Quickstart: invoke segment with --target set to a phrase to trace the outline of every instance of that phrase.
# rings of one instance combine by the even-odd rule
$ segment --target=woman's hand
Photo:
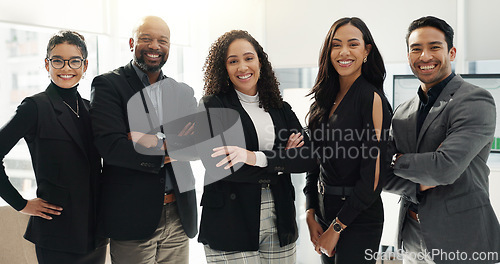
[[[316,221],[315,216],[315,210],[313,209],[308,209],[306,212],[306,220],[308,227],[310,235],[310,239],[314,246],[316,247],[317,244],[320,237],[323,233],[323,230],[319,223]]]
[[[25,207],[20,211],[21,213],[33,216],[38,216],[48,220],[52,220],[52,217],[51,217],[45,214],[60,215],[63,208],[58,206],[53,205],[44,200],[40,198],[34,198],[36,199],[28,200],[28,201]]]
[[[323,234],[319,239],[315,249],[317,253],[321,255],[322,253],[328,256],[329,257],[331,257],[335,254],[334,249],[340,237],[340,234],[334,231],[332,225],[330,225],[330,226]]]
[[[304,146],[303,137],[300,132],[296,134],[294,133],[292,133],[289,138],[285,149],[296,148]]]
[[[254,152],[235,146],[225,146],[219,147],[213,149],[214,153],[210,156],[214,158],[219,156],[226,155],[220,162],[215,165],[218,167],[220,167],[227,163],[224,169],[228,169],[233,166],[241,162],[253,166],[256,164],[256,156]]]

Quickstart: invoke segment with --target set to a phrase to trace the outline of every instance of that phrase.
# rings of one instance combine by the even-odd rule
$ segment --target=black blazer
[[[119,240],[128,240],[145,239],[152,235],[158,226],[163,206],[165,169],[172,168],[170,164],[162,167],[164,156],[139,154],[134,148],[132,141],[128,140],[127,135],[130,131],[127,109],[127,104],[130,98],[144,88],[131,63],[125,66],[94,78],[92,85],[91,114],[96,147],[103,158],[102,183],[102,191],[99,215],[98,233],[104,236]],[[181,221],[185,232],[190,239],[197,234],[197,222],[196,199],[194,190],[180,193],[175,181],[174,189]],[[193,89],[184,84],[182,89],[168,90],[168,96],[184,103],[179,105],[178,113],[195,111],[196,107]],[[192,177],[192,172],[188,162],[178,161],[180,169],[182,176]]]
[[[2,142],[2,153],[6,154],[20,137],[24,137],[27,142],[30,151],[37,184],[37,197],[64,208],[60,215],[50,215],[54,218],[50,221],[33,215],[30,219],[24,237],[38,246],[52,250],[83,254],[105,243],[104,239],[96,239],[94,234],[95,230],[96,214],[97,181],[101,166],[100,159],[96,149],[82,140],[81,133],[88,137],[87,142],[92,142],[91,128],[86,134],[77,129],[72,112],[63,102],[52,83],[45,92],[26,98],[24,104],[35,104],[37,112],[36,125],[23,135],[19,134],[16,139],[3,137],[4,133],[15,135],[7,130],[19,131],[19,128],[9,127],[13,120],[2,129],[2,141],[12,141],[4,143],[13,144],[10,148],[4,149],[5,144]],[[91,122],[88,115],[89,101],[81,99],[78,94],[80,118]],[[21,210],[25,205],[15,209]]]
[[[308,167],[296,161],[302,159],[297,155],[294,163],[290,162],[286,169],[283,165],[283,155],[279,155],[286,145],[288,137],[292,132],[302,131],[301,125],[289,104],[285,103],[282,108],[268,110],[275,127],[275,140],[273,151],[264,151],[269,160],[266,168],[244,165],[229,176],[205,186],[201,203],[203,207],[199,237],[199,241],[204,244],[208,244],[212,249],[230,251],[257,251],[259,246],[261,187],[262,183],[272,183],[271,188],[275,202],[278,233],[281,247],[295,242],[298,237],[297,226],[295,220],[295,194],[289,172],[298,172],[305,171]],[[258,139],[252,120],[243,108],[238,99],[236,92],[233,90],[226,94],[206,96],[202,101],[207,109],[214,108],[229,108],[237,111],[242,123],[247,150],[258,151]],[[218,116],[216,111],[211,111],[210,119],[212,124],[222,124],[233,123],[221,111]],[[204,164],[212,164],[211,156],[199,154]],[[221,129],[228,128],[224,125],[218,126],[213,127],[214,135],[219,134]],[[204,177],[214,179],[214,175],[207,175]],[[280,170],[283,174],[277,175]]]

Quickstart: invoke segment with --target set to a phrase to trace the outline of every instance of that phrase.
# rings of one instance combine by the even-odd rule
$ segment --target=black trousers
[[[36,253],[39,264],[101,264],[105,264],[106,251],[107,247],[105,246],[100,247],[93,251],[86,254],[78,254],[52,250],[41,248],[38,246],[36,246]]]
[[[374,253],[378,251],[382,233],[384,217],[382,199],[379,197],[369,208],[359,214],[357,218],[340,234],[340,238],[337,244],[335,256],[331,257],[322,254],[321,258],[322,264],[356,264],[375,263],[377,260],[371,260]],[[341,196],[329,195],[319,195],[321,211],[321,215],[317,217],[321,226],[326,230],[339,212],[345,202]]]

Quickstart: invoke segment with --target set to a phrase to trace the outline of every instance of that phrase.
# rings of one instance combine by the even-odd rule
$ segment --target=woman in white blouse
[[[214,145],[209,155],[200,155],[206,169],[206,179],[219,179],[205,186],[202,201],[203,209],[199,237],[199,241],[205,245],[207,263],[295,263],[295,242],[298,236],[297,227],[295,220],[294,190],[289,173],[303,171],[307,168],[299,155],[290,155],[290,152],[308,144],[308,139],[301,134],[302,128],[290,105],[282,100],[278,86],[279,85],[267,56],[258,42],[247,31],[233,30],[222,35],[212,46],[205,63],[205,80],[203,104],[209,114],[210,130],[213,138],[224,134],[228,144]],[[242,124],[241,134],[226,132],[235,128],[235,124]],[[295,156],[296,159],[283,159],[282,155]],[[235,137],[238,144],[234,147]]]

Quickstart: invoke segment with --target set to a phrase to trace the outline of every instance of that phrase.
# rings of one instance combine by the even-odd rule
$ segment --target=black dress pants
[[[99,247],[99,248],[86,254],[78,254],[52,250],[41,248],[38,246],[36,246],[36,253],[39,264],[104,264],[106,255],[106,246]]]
[[[323,254],[321,256],[321,260],[323,264],[357,264],[374,263],[377,261],[372,257],[374,252],[378,252],[383,226],[384,217],[382,201],[380,196],[369,208],[361,212],[355,220],[340,234],[340,238],[336,247],[336,252],[333,257],[329,257]],[[323,219],[318,219],[321,226],[326,230],[339,212],[345,202],[341,196],[329,195],[324,196],[319,194],[322,217],[317,217]]]

